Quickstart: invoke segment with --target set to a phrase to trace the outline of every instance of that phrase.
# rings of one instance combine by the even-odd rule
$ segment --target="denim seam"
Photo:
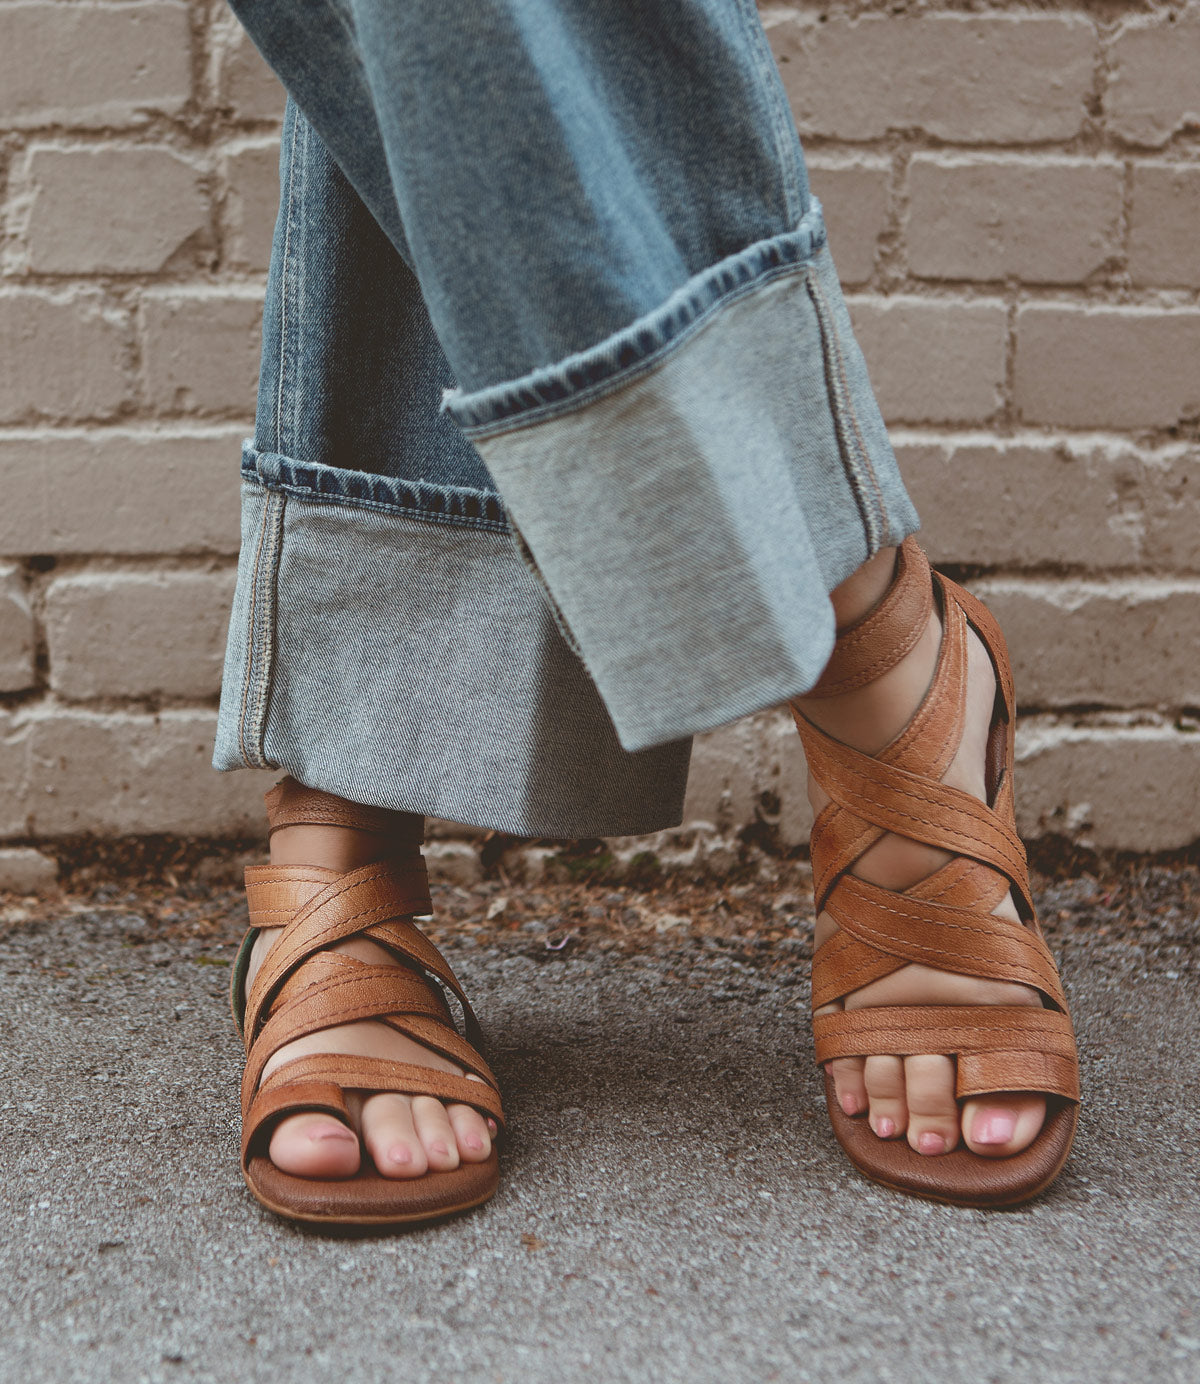
[[[462,487],[440,486],[430,482],[410,482],[391,477],[360,473],[368,483],[377,482],[407,491],[412,497],[411,503],[401,499],[391,500],[352,493],[344,488],[346,482],[338,480],[339,488],[333,492],[322,490],[293,477],[264,476],[253,462],[258,450],[247,447],[242,466],[242,476],[248,482],[268,490],[319,504],[339,505],[401,515],[414,520],[505,534],[511,532],[510,522],[499,496]],[[454,505],[476,504],[483,510],[494,510],[496,517],[455,512]],[[442,508],[421,500],[422,493],[441,502]],[[289,465],[289,458],[280,458],[285,466]]]
[[[242,704],[238,735],[241,758],[248,767],[265,768],[275,767],[265,756],[265,727],[274,662],[278,574],[286,497],[267,490],[256,548],[250,594]]]
[[[454,419],[467,438],[487,440],[550,420],[618,391],[661,366],[670,355],[687,343],[726,308],[781,278],[806,275],[812,256],[826,243],[822,224],[809,237],[806,257],[772,265],[753,273],[753,277],[726,290],[701,309],[676,329],[661,325],[657,330],[673,332],[670,336],[635,362],[617,368],[613,375],[572,391],[567,397],[530,406],[509,403],[521,390],[530,391],[531,386],[515,384],[498,407],[510,409],[489,421],[474,423]],[[443,408],[456,415],[449,389],[443,396]],[[691,305],[685,301],[675,311],[685,315]],[[702,290],[693,292],[693,300]],[[709,276],[720,266],[713,266]]]
[[[807,280],[808,290],[815,309],[826,357],[833,416],[844,466],[864,524],[869,556],[880,549],[888,522],[882,493],[854,406],[839,339],[828,300],[814,275],[809,274]],[[847,434],[847,419],[852,429],[853,439]]]
[[[273,433],[276,449],[284,450],[282,425],[286,380],[292,355],[287,349],[287,333],[289,324],[288,299],[292,278],[291,245],[293,227],[296,223],[295,212],[295,193],[298,131],[301,123],[293,113],[292,137],[289,151],[287,205],[281,263],[280,284],[279,373],[276,391],[276,401]]]

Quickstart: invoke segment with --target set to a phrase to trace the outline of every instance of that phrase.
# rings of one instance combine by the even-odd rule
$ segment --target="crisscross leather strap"
[[[392,1091],[470,1104],[503,1125],[504,1117],[496,1079],[477,1050],[480,1029],[460,984],[440,952],[410,920],[429,911],[430,900],[423,862],[418,855],[408,860],[373,863],[345,873],[311,866],[254,866],[245,871],[252,928],[284,927],[242,1002],[236,975],[232,999],[248,1054],[242,1089],[244,1161],[263,1149],[276,1120],[301,1110],[321,1110],[349,1122],[344,1090]],[[362,1020],[379,1021],[448,1059],[479,1080],[388,1059],[329,1054],[290,1059],[262,1078],[270,1058],[288,1043],[335,1026]],[[356,935],[382,944],[400,964],[372,964],[328,948]],[[457,1031],[448,999],[460,1005],[465,1036]]]
[[[867,756],[824,733],[792,703],[810,770],[831,800],[816,818],[811,838],[816,907],[834,919],[839,929],[817,949],[813,963],[813,1006],[818,1010],[911,963],[983,978],[1017,982],[1041,991],[1044,1006],[883,1006],[814,1015],[815,1056],[819,1063],[846,1056],[942,1054],[956,1058],[959,1097],[1022,1089],[1078,1100],[1078,1079],[1073,1034],[1058,973],[1036,919],[1023,848],[1016,832],[1012,785],[1014,700],[1007,650],[995,620],[975,597],[931,569],[911,537],[900,549],[894,581],[883,601],[866,617],[840,634],[831,663],[813,696],[830,696],[864,686],[895,665],[916,645],[936,596],[942,623],[941,649],[931,687],[904,731],[876,757]],[[995,666],[998,692],[987,749],[988,802],[941,783],[962,739],[966,708],[968,629],[974,627]],[[888,832],[902,835],[955,855],[947,865],[905,891],[888,890],[852,875],[854,864]],[[1023,921],[996,917],[992,910],[1011,892]]]

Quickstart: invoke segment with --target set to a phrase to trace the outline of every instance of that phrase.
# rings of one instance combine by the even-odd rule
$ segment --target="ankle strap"
[[[908,537],[899,548],[892,582],[881,601],[862,618],[839,632],[832,655],[819,682],[804,697],[825,698],[837,696],[869,684],[891,669],[913,649],[925,630],[932,607],[932,579],[928,560],[914,537]]]
[[[342,826],[391,836],[400,833],[417,836],[418,846],[423,832],[423,818],[416,815],[358,804],[330,793],[304,786],[288,775],[264,795],[270,834],[282,827],[302,824]],[[412,827],[419,822],[422,829],[413,833]]]

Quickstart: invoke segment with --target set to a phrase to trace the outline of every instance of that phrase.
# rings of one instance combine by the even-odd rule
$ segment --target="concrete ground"
[[[869,1185],[849,1169],[826,1127],[807,1031],[805,965],[785,943],[754,959],[710,939],[688,938],[630,957],[577,943],[553,953],[543,942],[461,939],[451,954],[484,1017],[512,1121],[501,1192],[489,1206],[451,1223],[403,1235],[332,1239],[297,1229],[259,1209],[242,1187],[237,1160],[239,1048],[224,1005],[232,937],[161,940],[138,914],[117,906],[12,927],[0,944],[4,1157],[0,1377],[7,1381],[394,1380],[535,1384],[563,1381],[1143,1381],[1200,1381],[1200,1021],[1195,1000],[1196,929],[1110,933],[1078,927],[1058,941],[1082,1043],[1085,1107],[1074,1155],[1053,1190],[1030,1208],[990,1214],[926,1204]]]

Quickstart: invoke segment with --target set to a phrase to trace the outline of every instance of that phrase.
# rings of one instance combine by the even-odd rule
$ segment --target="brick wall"
[[[1200,831],[1200,5],[1093,3],[975,9],[763,5],[763,15],[803,134],[857,327],[936,561],[963,569],[1009,629],[1019,675],[1022,826],[1027,833],[1066,832],[1099,847],[1174,849]],[[206,0],[98,4],[0,0],[0,781],[0,842],[25,843],[83,832],[233,835],[257,831],[264,774],[215,775],[208,769],[224,629],[237,545],[237,449],[252,420],[259,309],[275,202],[279,89],[227,12]],[[779,715],[769,713],[703,739],[694,766],[688,818],[708,825],[675,846],[702,851],[751,821],[786,845],[802,842],[808,825],[798,742]]]

